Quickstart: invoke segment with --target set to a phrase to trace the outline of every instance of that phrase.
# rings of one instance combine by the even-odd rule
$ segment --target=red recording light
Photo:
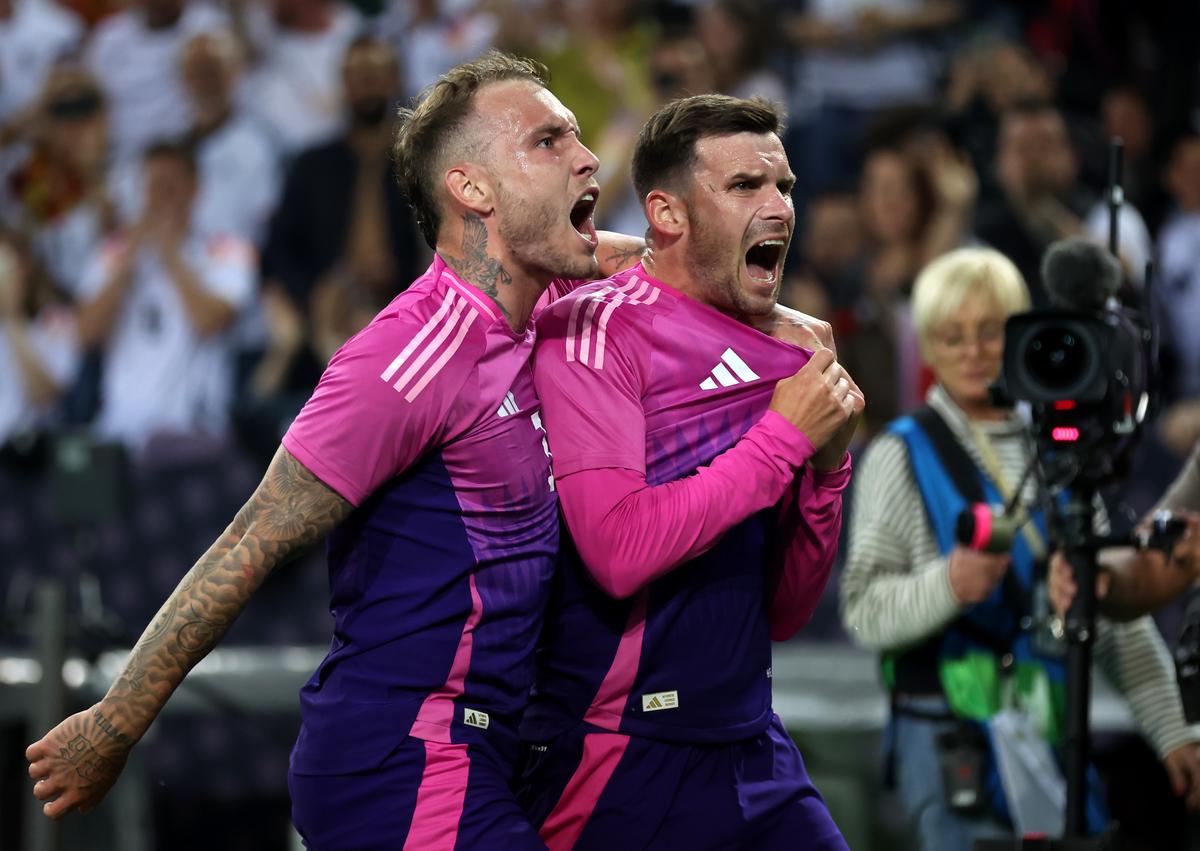
[[[1051,433],[1052,439],[1057,442],[1077,442],[1080,436],[1079,428],[1062,426],[1054,428]]]
[[[1071,400],[1060,400],[1053,403],[1054,410],[1064,411],[1065,410],[1074,410],[1077,406],[1075,401]]]

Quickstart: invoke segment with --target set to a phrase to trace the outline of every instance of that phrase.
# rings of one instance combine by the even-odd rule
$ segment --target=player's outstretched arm
[[[353,510],[352,504],[328,488],[281,446],[255,492],[222,535],[190,569],[141,636],[122,672],[99,703],[66,719],[26,750],[36,798],[47,802],[42,811],[56,820],[74,810],[85,811],[97,805],[116,781],[134,744],[140,739],[187,673],[217,644],[272,569],[324,537]]]

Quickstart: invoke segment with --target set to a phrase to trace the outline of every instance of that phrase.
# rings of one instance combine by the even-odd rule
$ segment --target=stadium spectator
[[[391,169],[389,149],[394,104],[401,91],[396,59],[389,45],[374,38],[360,38],[346,51],[342,76],[350,127],[344,136],[299,155],[289,171],[277,215],[272,223],[264,257],[264,304],[272,334],[271,346],[253,378],[253,391],[261,400],[285,391],[306,399],[330,354],[393,297],[404,282],[413,279],[426,256],[419,244],[408,204],[402,198]]]
[[[47,76],[54,63],[78,50],[84,36],[84,24],[76,15],[53,0],[0,0],[0,145],[5,143],[7,124],[27,120],[26,109],[34,106]]]
[[[136,158],[149,143],[165,138],[177,138],[188,130],[191,118],[178,62],[182,45],[195,34],[224,27],[225,17],[216,6],[196,0],[134,0],[128,8],[105,19],[97,27],[86,50],[86,64],[100,82],[109,100],[112,140],[116,159]]]
[[[50,73],[24,155],[7,174],[2,192],[5,219],[28,236],[37,256],[56,287],[69,294],[76,295],[88,259],[115,225],[116,217],[108,168],[109,136],[105,98],[93,77],[77,65],[61,64]]]
[[[11,441],[51,422],[55,405],[73,377],[78,358],[72,318],[64,306],[58,303],[46,283],[35,275],[30,257],[11,236],[0,233],[0,450]]]
[[[144,202],[138,223],[109,240],[92,260],[83,281],[79,322],[81,342],[104,350],[100,409],[95,426],[99,434],[141,449],[154,435],[175,436],[223,433],[234,391],[231,344],[225,332],[254,295],[254,253],[250,244],[236,237],[201,235],[191,216],[197,188],[196,164],[190,148],[157,143],[144,154]]]
[[[363,18],[354,7],[337,0],[271,0],[268,15],[261,6],[251,7],[250,11],[259,13],[248,18],[247,25],[252,52],[257,58],[256,68],[247,78],[244,92],[246,109],[269,129],[276,143],[285,154],[291,156],[309,147],[329,141],[342,129],[344,109],[340,79],[340,69],[346,49],[359,33]]]

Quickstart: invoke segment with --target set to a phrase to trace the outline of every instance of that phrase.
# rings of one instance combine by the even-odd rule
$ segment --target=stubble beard
[[[740,258],[741,244],[724,246],[722,236],[714,233],[696,213],[694,209],[689,209],[689,216],[693,229],[692,248],[687,258],[689,274],[707,296],[709,303],[726,313],[740,319],[760,318],[770,314],[774,309],[779,289],[777,282],[774,296],[765,300],[747,294],[742,288],[740,277]]]
[[[563,231],[555,212],[501,186],[499,193],[504,212],[498,223],[498,232],[509,254],[525,268],[539,270],[550,279],[560,278],[573,279],[589,279],[595,277],[598,267],[594,254],[575,254],[555,240],[555,235]]]

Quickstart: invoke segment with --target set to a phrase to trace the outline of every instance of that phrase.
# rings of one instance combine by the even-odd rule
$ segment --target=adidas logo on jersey
[[[520,410],[515,400],[514,394],[510,391],[506,395],[504,400],[497,411],[497,417],[503,418],[518,413]]]
[[[472,726],[484,730],[488,729],[490,722],[490,716],[486,713],[481,711],[468,708],[464,708],[464,719],[463,723],[468,726]]]
[[[759,376],[729,347],[721,355],[721,361],[710,371],[710,376],[700,383],[700,389],[707,391],[715,390],[719,387],[726,387],[758,380]]]
[[[678,693],[675,689],[671,691],[642,695],[642,708],[644,712],[658,711],[678,708]]]

